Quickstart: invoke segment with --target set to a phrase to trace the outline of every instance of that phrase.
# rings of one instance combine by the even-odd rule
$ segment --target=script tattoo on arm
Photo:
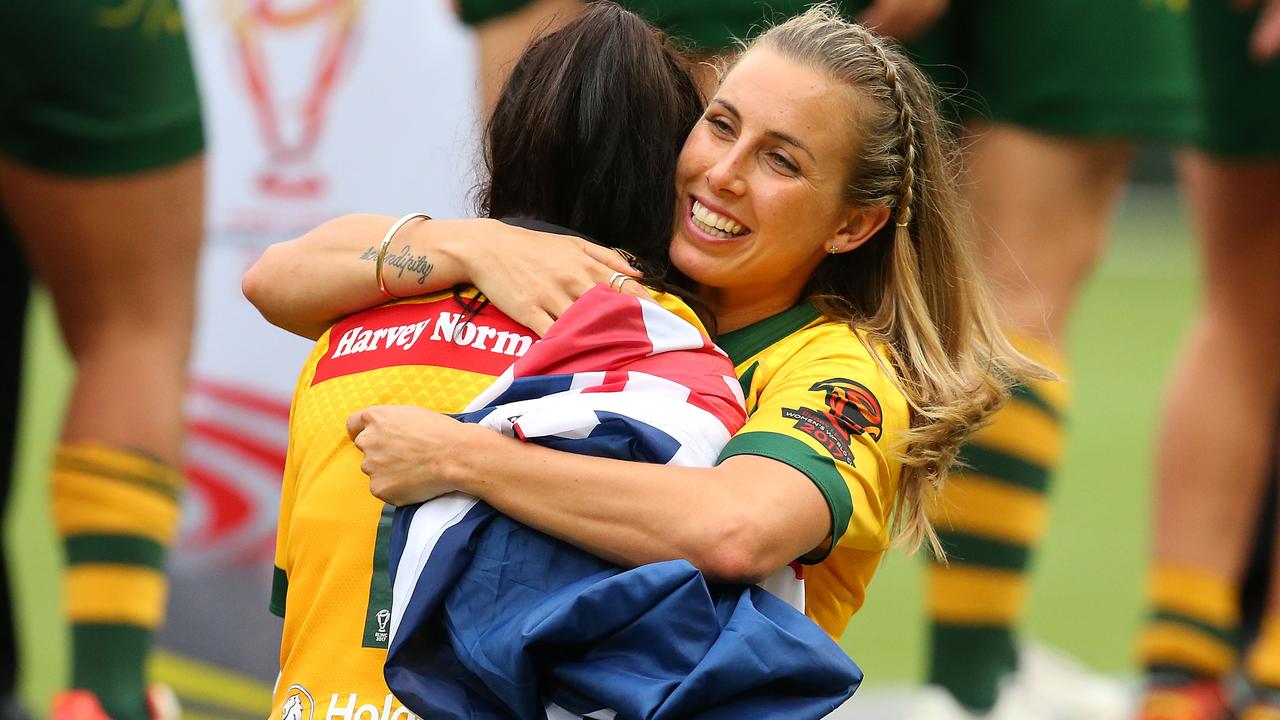
[[[385,264],[398,269],[398,277],[402,277],[406,271],[418,275],[417,283],[422,286],[430,274],[434,269],[434,265],[428,259],[426,255],[413,255],[408,244],[401,248],[400,252],[394,255],[388,254],[384,260]]]
[[[429,260],[426,255],[413,255],[409,245],[404,245],[397,254],[388,253],[384,260],[384,264],[398,269],[397,277],[402,277],[406,271],[418,275],[417,283],[422,286],[430,274],[434,269],[434,265]],[[371,246],[358,256],[361,261],[375,262],[378,254],[378,248]]]

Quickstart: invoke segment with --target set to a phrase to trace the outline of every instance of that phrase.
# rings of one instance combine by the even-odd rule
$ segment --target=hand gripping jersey
[[[386,677],[397,698],[425,717],[471,718],[542,717],[549,712],[595,717],[602,712],[643,718],[754,717],[821,718],[830,713],[856,689],[862,673],[821,630],[777,597],[756,587],[712,586],[686,561],[661,562],[626,571],[506,518],[475,498],[457,493],[396,511],[392,540],[394,596]],[[730,362],[696,327],[658,306],[599,286],[570,308],[539,343],[475,401],[461,418],[525,440],[576,453],[666,464],[709,467],[745,418],[740,387]],[[799,590],[793,570],[780,572]]]
[[[386,560],[392,509],[371,495],[360,466],[362,455],[348,438],[345,425],[349,415],[370,405],[384,403],[416,404],[446,412],[459,412],[534,343],[536,336],[489,305],[471,317],[475,291],[451,292],[399,302],[352,315],[321,336],[302,371],[293,399],[277,541],[271,610],[284,618],[278,679],[271,717],[295,720],[412,720],[413,714],[392,697],[383,678],[391,605],[391,588]]]
[[[889,542],[889,521],[902,468],[892,452],[910,426],[909,409],[904,395],[886,371],[892,367],[884,356],[878,364],[865,339],[844,324],[826,320],[810,305],[802,304],[770,318],[716,338],[734,363],[746,398],[748,421],[723,450],[720,461],[736,455],[758,455],[786,463],[808,476],[823,494],[831,511],[833,531],[827,547],[813,557],[804,558],[805,613],[834,638],[840,638],[851,616],[862,606],[867,587]]]

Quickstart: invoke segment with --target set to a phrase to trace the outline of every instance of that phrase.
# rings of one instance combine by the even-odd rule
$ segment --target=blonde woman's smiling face
[[[677,171],[677,220],[670,251],[674,265],[700,285],[720,316],[723,309],[747,305],[760,308],[761,318],[797,303],[808,278],[831,249],[847,252],[866,240],[887,218],[887,209],[858,210],[847,206],[842,196],[855,152],[857,93],[820,72],[793,61],[766,47],[746,52],[726,78],[682,148]]]

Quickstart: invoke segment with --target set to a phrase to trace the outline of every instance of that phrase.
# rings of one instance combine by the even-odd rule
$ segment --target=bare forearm
[[[246,274],[242,283],[244,294],[270,322],[294,333],[315,338],[342,316],[384,303],[388,298],[377,285],[374,265],[381,240],[396,218],[374,215],[351,215],[332,220],[295,239],[270,246]],[[457,255],[449,231],[457,229],[452,222],[418,221],[402,226],[388,249],[382,275],[388,291],[396,296],[409,296],[437,291],[467,281],[468,272]]]
[[[825,535],[825,507],[819,497],[815,506],[776,496],[780,485],[727,468],[684,468],[604,459],[559,452],[495,435],[459,455],[456,483],[461,490],[479,496],[504,514],[625,567],[682,557],[714,579],[746,582],[760,579],[817,545]],[[801,513],[816,509],[818,520],[811,529],[790,520],[788,513],[799,507]],[[810,485],[801,475],[800,483]]]
[[[495,443],[485,443],[489,450],[469,454],[457,483],[466,492],[481,497],[503,513],[625,567],[683,557],[706,571],[716,564],[707,551],[719,544],[716,537],[725,521],[712,517],[729,502],[709,502],[716,486],[708,469],[674,468],[575,455],[555,451],[494,435]],[[688,523],[689,517],[700,518],[700,523]]]
[[[478,496],[514,519],[623,566],[685,558],[713,579],[755,582],[820,546],[831,533],[831,515],[822,493],[806,475],[777,459],[747,455],[732,456],[714,468],[687,468],[598,458],[545,449],[413,405],[380,405],[366,408],[348,417],[347,433],[365,456],[360,468],[369,477],[371,493],[384,501],[400,506],[424,501],[457,490]]]

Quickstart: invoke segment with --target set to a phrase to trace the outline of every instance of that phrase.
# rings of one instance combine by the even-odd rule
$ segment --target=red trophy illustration
[[[258,118],[260,131],[268,157],[258,179],[260,190],[275,196],[302,199],[315,197],[324,191],[326,182],[315,161],[314,154],[324,123],[327,107],[346,57],[361,0],[235,0],[231,21],[236,35],[248,91]]]

